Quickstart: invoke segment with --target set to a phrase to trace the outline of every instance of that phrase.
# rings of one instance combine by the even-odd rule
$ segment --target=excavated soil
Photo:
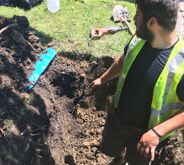
[[[28,23],[26,17],[16,17],[9,19],[0,17],[0,30],[10,24],[19,23],[19,27],[15,27],[5,30],[0,36],[0,133],[0,165],[95,165],[106,165],[112,160],[100,152],[101,136],[107,114],[107,110],[114,96],[117,80],[112,81],[102,87],[98,92],[94,93],[90,91],[89,84],[106,70],[107,70],[114,60],[113,58],[109,57],[96,58],[91,55],[77,56],[71,52],[66,52],[58,53],[46,70],[40,77],[34,88],[29,91],[28,88],[30,84],[28,79],[34,70],[34,66],[39,57],[39,53],[46,53],[46,49],[49,45],[42,45],[35,31],[27,31]],[[181,140],[184,136],[179,132],[178,140],[174,142],[171,148],[176,145],[181,145],[180,151],[175,151],[175,161],[167,152],[163,160],[164,164],[182,164],[184,150],[182,146]]]

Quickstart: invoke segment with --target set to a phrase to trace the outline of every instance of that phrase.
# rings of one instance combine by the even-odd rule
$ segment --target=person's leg
[[[125,142],[124,137],[121,136],[120,132],[120,128],[121,124],[119,120],[116,115],[116,111],[113,107],[113,105],[110,106],[108,114],[106,121],[105,127],[103,131],[102,138],[101,148],[101,152],[111,157],[115,157],[115,159],[109,164],[112,165],[120,165],[124,163],[124,157],[126,152],[125,147]]]
[[[125,159],[126,151],[126,147],[124,147],[124,148],[120,153],[120,154],[113,159],[108,165],[127,165]]]
[[[150,165],[150,159],[151,157],[144,158],[137,150],[137,145],[142,135],[146,132],[146,128],[138,128],[127,126],[123,126],[122,131],[122,133],[126,135],[127,139],[126,147],[127,147],[125,158],[125,159],[129,164],[130,165]]]
[[[125,162],[125,160],[132,165],[149,165],[149,161],[145,160],[145,158],[138,153],[137,148],[137,144],[140,139],[142,135],[146,130],[144,127],[144,129],[136,128],[128,126],[123,126],[120,121],[116,113],[116,110],[115,110],[112,105],[109,109],[109,112],[106,121],[105,127],[103,131],[103,134],[101,148],[101,152],[111,157],[115,157],[115,159],[110,163],[115,163],[109,165],[120,165]]]

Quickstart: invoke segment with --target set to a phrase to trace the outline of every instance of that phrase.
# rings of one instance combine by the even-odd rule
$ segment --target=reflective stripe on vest
[[[179,100],[177,99],[173,104],[172,102],[174,101],[172,97],[171,99],[169,94],[168,96],[168,94],[176,93],[176,83],[173,82],[177,81],[175,79],[176,76],[179,76],[179,81],[184,73],[184,67],[183,69],[184,63],[184,47],[182,50],[181,48],[168,65],[167,68],[168,73],[165,88],[163,99],[162,107],[158,109],[162,109],[160,110],[159,110],[152,108],[151,111],[151,115],[156,117],[160,117],[160,115],[164,114],[164,113],[172,110],[181,108],[181,105]],[[170,56],[172,57],[172,53],[174,54],[175,53],[173,50],[171,54]],[[176,49],[174,50],[176,51]],[[173,81],[174,80],[176,81]]]
[[[179,35],[179,40],[175,46],[174,47],[164,68],[155,85],[153,92],[153,98],[151,108],[151,113],[148,125],[148,129],[152,128],[157,125],[167,120],[175,113],[179,110],[180,110],[181,106],[180,100],[178,98],[176,92],[177,86],[181,78],[184,73],[184,43],[180,36]],[[168,134],[160,139],[161,142],[163,140],[174,133],[173,131],[172,133]]]

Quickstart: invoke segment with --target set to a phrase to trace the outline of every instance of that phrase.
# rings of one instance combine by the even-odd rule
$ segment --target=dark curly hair
[[[146,24],[151,17],[155,17],[157,20],[159,25],[163,27],[169,31],[170,32],[174,30],[176,25],[177,19],[177,15],[179,7],[179,0],[136,0],[135,4],[138,5],[139,8],[143,14],[143,20]]]

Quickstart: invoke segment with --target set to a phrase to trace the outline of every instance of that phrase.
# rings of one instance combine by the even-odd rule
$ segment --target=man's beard
[[[138,38],[139,37],[150,42],[152,42],[154,38],[154,35],[151,30],[149,30],[146,23],[142,22],[142,23],[138,30],[136,30],[136,34]]]

